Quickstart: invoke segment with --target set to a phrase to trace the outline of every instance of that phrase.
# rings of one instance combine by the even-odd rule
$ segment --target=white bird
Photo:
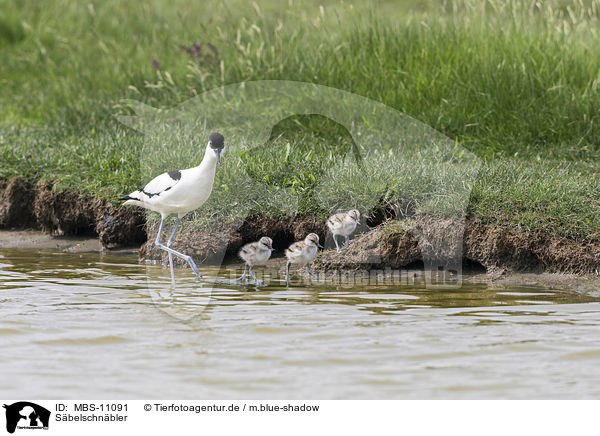
[[[324,248],[319,243],[319,236],[315,233],[311,233],[302,241],[296,242],[289,246],[289,248],[285,250],[285,254],[288,260],[286,267],[286,281],[289,281],[289,271],[291,263],[306,265],[307,272],[314,278],[318,280],[318,277],[310,270],[310,264],[315,257],[319,248]]]
[[[172,254],[186,260],[194,272],[198,277],[202,277],[196,265],[191,257],[171,249],[175,233],[182,217],[203,205],[211,194],[216,170],[216,165],[220,163],[220,157],[225,148],[224,137],[219,133],[211,133],[202,162],[197,166],[189,169],[169,171],[156,177],[142,188],[122,197],[125,205],[136,205],[161,214],[161,219],[155,245],[160,249],[168,252],[172,279],[174,283],[174,275]],[[177,214],[178,217],[166,246],[161,243],[160,239],[164,221],[170,214]]]
[[[327,225],[333,236],[337,251],[337,252],[341,252],[336,237],[338,235],[345,237],[345,244],[347,248],[349,245],[349,237],[355,230],[358,224],[360,224],[360,212],[356,208],[345,213],[340,213],[332,215],[327,221]]]
[[[262,237],[258,242],[254,242],[244,245],[239,252],[240,258],[245,261],[245,267],[243,275],[241,276],[239,280],[245,280],[247,269],[249,268],[250,274],[258,286],[262,286],[264,284],[259,280],[257,279],[253,271],[253,266],[258,266],[265,265],[274,250],[272,247],[272,239],[268,237]]]

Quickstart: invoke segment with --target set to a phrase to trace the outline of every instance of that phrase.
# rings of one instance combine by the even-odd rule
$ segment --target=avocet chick
[[[327,227],[331,230],[336,247],[338,253],[340,250],[336,236],[339,235],[345,237],[345,244],[347,248],[349,245],[349,237],[355,230],[358,224],[360,224],[360,213],[356,208],[345,213],[340,213],[332,215],[327,221]]]
[[[314,278],[318,280],[318,277],[310,270],[310,264],[314,259],[319,248],[324,248],[319,243],[319,237],[316,233],[311,233],[302,241],[296,242],[289,246],[289,248],[285,250],[285,254],[288,260],[286,267],[286,281],[289,281],[289,271],[291,263],[306,265],[307,272]]]
[[[263,286],[262,282],[256,278],[252,268],[255,266],[265,265],[274,250],[272,247],[272,239],[268,237],[262,237],[258,242],[254,242],[244,245],[239,252],[239,257],[244,260],[245,264],[244,274],[240,278],[240,280],[245,279],[248,268],[251,276],[255,281],[257,286]]]

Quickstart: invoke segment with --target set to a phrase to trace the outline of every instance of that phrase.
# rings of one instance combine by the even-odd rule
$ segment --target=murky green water
[[[168,270],[155,266],[139,265],[133,255],[68,254],[61,252],[26,250],[2,250],[0,260],[0,339],[3,350],[0,360],[0,393],[15,398],[291,398],[344,399],[467,398],[600,398],[600,300],[533,287],[506,288],[501,286],[467,285],[459,289],[445,288],[427,289],[418,281],[411,285],[344,287],[324,283],[308,287],[273,286],[259,291],[239,285],[199,284],[187,270],[178,270],[178,287],[170,288]],[[213,277],[217,270],[203,269]]]

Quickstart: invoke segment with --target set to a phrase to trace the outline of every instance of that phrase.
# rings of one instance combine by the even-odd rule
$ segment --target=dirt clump
[[[578,240],[542,231],[528,232],[516,231],[505,226],[474,220],[467,223],[464,239],[464,252],[465,257],[476,260],[486,267],[494,266],[507,268],[514,271],[566,273],[584,274],[589,273],[600,274],[600,236],[593,235],[587,240]]]
[[[38,223],[41,225],[42,229],[59,235],[91,235],[95,233],[96,219],[98,210],[103,205],[100,201],[85,197],[80,196],[71,191],[55,192],[52,184],[48,182],[39,183],[37,194],[34,203],[34,212]]]
[[[105,201],[71,191],[56,191],[53,183],[49,181],[36,183],[18,177],[0,183],[0,228],[38,228],[58,236],[97,236],[104,247],[110,248],[139,245],[146,240],[145,223],[145,215],[143,211],[121,206],[116,207]]]
[[[477,220],[454,220],[419,217],[413,220],[386,222],[366,233],[355,237],[348,248],[339,253],[334,250],[327,250],[319,253],[312,267],[319,270],[368,269],[387,267],[398,268],[419,261],[432,264],[441,263],[473,262],[482,266],[491,274],[502,274],[506,271],[587,274],[600,274],[600,237],[594,235],[584,241],[542,232],[519,232],[502,225],[487,223]]]
[[[104,210],[96,219],[96,226],[95,230],[102,245],[107,248],[120,247],[139,246],[145,242],[147,238],[145,229],[146,223],[146,213],[142,210],[138,208],[120,207],[114,207],[108,204]]]
[[[36,220],[33,211],[33,205],[35,197],[35,190],[33,184],[19,177],[15,177],[7,181],[0,182],[0,228],[31,228],[36,227]]]

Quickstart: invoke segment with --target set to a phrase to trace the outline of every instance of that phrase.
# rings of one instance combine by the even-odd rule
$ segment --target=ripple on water
[[[54,346],[55,345],[68,345],[72,346],[85,345],[97,345],[116,344],[130,342],[133,340],[123,337],[118,336],[114,336],[108,335],[110,336],[87,337],[77,338],[63,338],[59,339],[39,340],[33,341],[36,343],[42,345]]]
[[[21,334],[25,333],[25,331],[17,329],[11,328],[0,328],[0,335],[4,335]]]
[[[279,282],[259,290],[222,280],[204,284],[185,269],[177,270],[177,287],[171,288],[168,268],[138,264],[136,255],[45,253],[3,250],[0,268],[0,334],[10,351],[10,359],[0,361],[1,386],[17,396],[29,396],[22,383],[14,383],[22,374],[22,368],[29,368],[27,384],[36,388],[35,396],[91,397],[266,398],[551,398],[600,397],[600,299],[530,286],[496,286],[492,284],[466,284],[461,288],[428,288],[419,280],[410,285],[340,286],[327,283],[289,287]],[[201,273],[213,277],[221,274],[218,268],[204,268]],[[89,377],[102,372],[103,377]]]
[[[600,361],[600,349],[595,349],[591,350],[587,350],[576,352],[566,354],[560,357],[563,360],[574,360],[591,359]]]

